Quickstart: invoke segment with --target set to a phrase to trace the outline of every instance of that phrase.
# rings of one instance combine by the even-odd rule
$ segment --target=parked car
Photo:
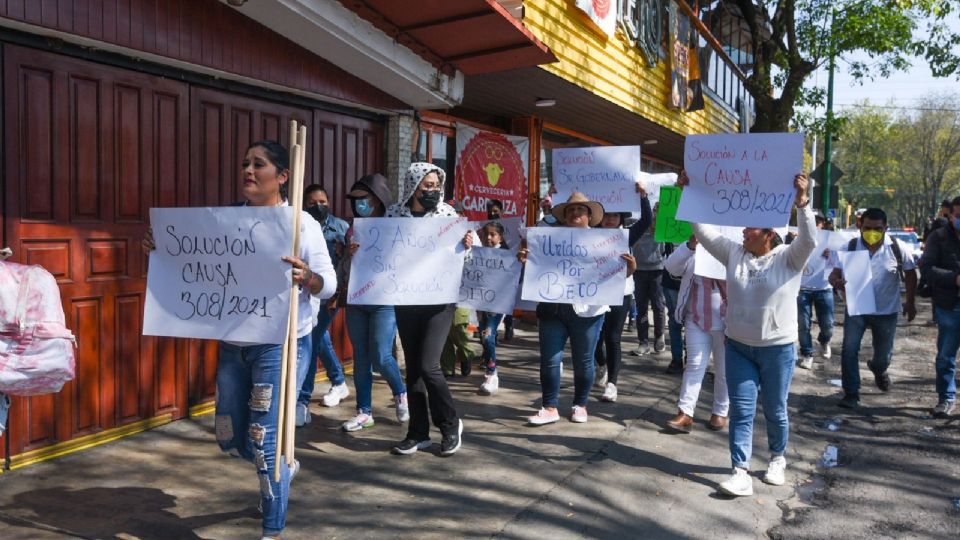
[[[921,255],[922,247],[917,233],[912,229],[888,229],[888,235],[900,241],[902,245],[908,246],[912,249],[914,256],[918,257]]]

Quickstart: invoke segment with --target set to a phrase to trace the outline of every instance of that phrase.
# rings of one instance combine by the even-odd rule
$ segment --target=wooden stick
[[[291,288],[286,337],[282,348],[279,404],[274,468],[274,481],[280,481],[280,464],[282,455],[284,464],[292,465],[293,461],[296,398],[299,390],[296,386],[297,332],[299,289],[297,285],[291,284]],[[301,214],[303,188],[302,184],[304,159],[304,146],[294,144],[300,130],[305,132],[305,128],[298,129],[296,120],[290,122],[291,168],[288,183],[290,190],[287,203],[293,208],[293,221],[291,254],[295,257],[299,256]]]

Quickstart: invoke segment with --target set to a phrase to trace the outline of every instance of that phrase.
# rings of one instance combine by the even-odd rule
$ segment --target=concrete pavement
[[[776,501],[793,496],[792,484],[803,479],[791,454],[787,487],[770,487],[757,480],[755,497],[732,500],[716,495],[716,483],[730,473],[726,434],[706,430],[712,386],[705,383],[695,429],[688,435],[669,434],[660,427],[674,413],[679,377],[662,374],[669,354],[637,358],[626,354],[617,404],[600,403],[597,388],[591,395],[588,424],[558,423],[537,428],[525,426],[525,418],[538,408],[539,390],[535,327],[519,326],[516,339],[499,347],[501,390],[494,398],[476,395],[481,374],[451,379],[451,386],[465,422],[464,447],[453,458],[439,458],[439,434],[432,449],[407,457],[389,455],[390,446],[404,436],[405,428],[396,422],[388,388],[378,378],[374,391],[376,427],[349,435],[338,426],[352,414],[353,397],[332,410],[313,404],[313,423],[298,431],[297,457],[303,466],[293,485],[285,539],[342,538],[701,538],[707,530],[715,538],[761,538],[782,517]],[[222,455],[214,442],[212,416],[179,421],[148,433],[1,476],[0,523],[6,539],[61,538],[258,538],[257,483],[251,464]],[[765,434],[758,424],[755,466],[758,475],[766,467]],[[560,409],[566,412],[572,397],[572,368],[566,363]],[[636,337],[624,334],[624,350],[636,348]]]

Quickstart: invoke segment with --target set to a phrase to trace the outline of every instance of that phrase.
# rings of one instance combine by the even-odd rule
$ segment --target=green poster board
[[[688,240],[692,234],[692,229],[689,223],[685,221],[679,221],[675,218],[683,189],[673,186],[662,186],[660,189],[659,204],[656,216],[654,240],[658,242],[680,243]]]

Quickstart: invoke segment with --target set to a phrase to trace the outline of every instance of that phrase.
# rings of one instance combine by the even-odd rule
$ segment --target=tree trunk
[[[789,131],[790,123],[794,112],[792,104],[786,104],[780,100],[771,99],[755,100],[755,110],[756,116],[753,124],[750,129],[751,133],[780,133]]]

